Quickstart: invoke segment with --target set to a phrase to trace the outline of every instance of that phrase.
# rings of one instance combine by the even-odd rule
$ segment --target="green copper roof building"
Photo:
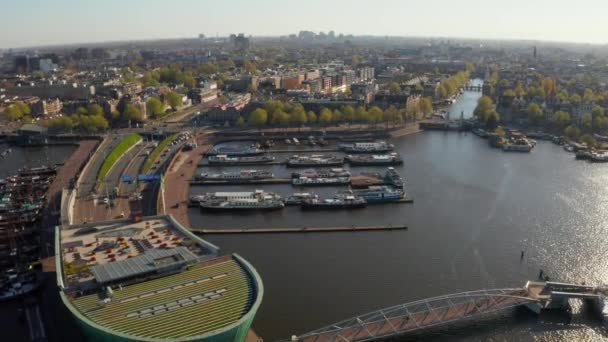
[[[263,297],[263,286],[259,275],[249,263],[237,255],[218,256],[219,248],[199,238],[184,228],[170,216],[155,216],[136,222],[121,220],[57,228],[56,235],[57,275],[62,300],[81,326],[88,339],[92,341],[244,341]]]

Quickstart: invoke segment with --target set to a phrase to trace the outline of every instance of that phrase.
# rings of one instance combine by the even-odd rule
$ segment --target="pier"
[[[190,183],[191,186],[216,185],[233,185],[256,184],[266,185],[269,184],[291,184],[291,178],[265,178],[267,179],[243,180],[191,180]]]
[[[352,232],[375,231],[387,231],[406,230],[409,228],[404,225],[380,225],[378,226],[356,226],[334,227],[302,227],[280,228],[245,228],[223,229],[201,228],[190,228],[194,233],[203,234],[259,234],[282,233],[291,233],[334,232]]]

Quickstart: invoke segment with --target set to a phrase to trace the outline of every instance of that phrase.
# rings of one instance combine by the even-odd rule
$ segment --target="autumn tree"
[[[183,96],[175,91],[170,91],[172,92],[167,93],[166,98],[167,102],[171,108],[175,111],[178,107],[182,105],[182,101]]]

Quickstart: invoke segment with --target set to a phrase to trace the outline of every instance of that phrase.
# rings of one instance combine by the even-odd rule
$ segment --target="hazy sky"
[[[213,0],[1,0],[0,48],[71,43],[139,39],[193,37],[201,33],[210,36],[242,32],[254,35],[284,35],[302,30],[325,31],[333,30],[337,33],[383,35],[529,39],[608,43],[608,0],[414,0]]]

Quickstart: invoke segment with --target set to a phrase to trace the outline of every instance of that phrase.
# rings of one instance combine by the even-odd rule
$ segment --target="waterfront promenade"
[[[201,135],[196,138],[198,147],[190,151],[178,151],[165,173],[164,190],[159,197],[158,210],[159,213],[163,212],[174,216],[176,220],[186,227],[192,227],[189,220],[187,203],[189,194],[190,185],[189,180],[193,178],[199,162],[207,151],[212,148],[206,135]]]

